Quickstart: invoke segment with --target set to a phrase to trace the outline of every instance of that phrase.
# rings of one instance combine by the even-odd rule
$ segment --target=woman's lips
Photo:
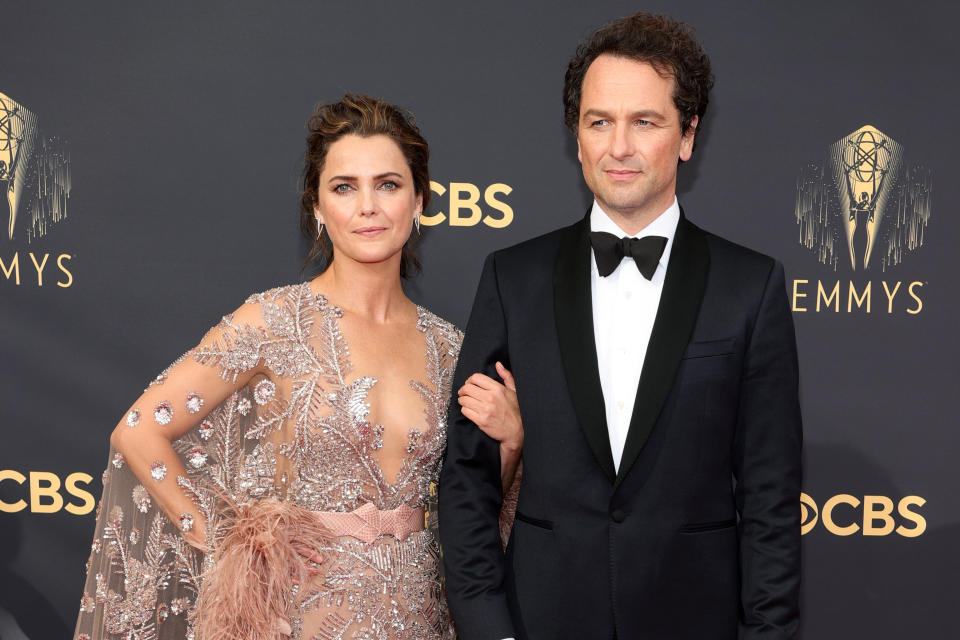
[[[364,237],[370,238],[375,237],[384,231],[385,231],[385,227],[364,227],[354,231],[354,233],[360,235]]]

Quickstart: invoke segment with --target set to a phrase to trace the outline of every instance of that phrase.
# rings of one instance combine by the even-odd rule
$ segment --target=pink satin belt
[[[404,539],[412,533],[423,530],[425,526],[423,507],[414,509],[405,504],[393,510],[380,510],[374,504],[367,502],[352,512],[337,512],[327,511],[313,512],[318,522],[328,529],[334,537],[347,536],[353,537],[369,544],[382,535],[391,535],[400,540]]]

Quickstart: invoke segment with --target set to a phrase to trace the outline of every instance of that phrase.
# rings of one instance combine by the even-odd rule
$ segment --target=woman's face
[[[412,173],[400,148],[393,140],[384,135],[365,137],[347,134],[329,147],[319,179],[318,200],[315,215],[325,226],[333,245],[335,261],[350,260],[362,263],[376,263],[394,259],[399,263],[402,248],[411,233],[414,217],[421,212],[422,198],[415,193]]]

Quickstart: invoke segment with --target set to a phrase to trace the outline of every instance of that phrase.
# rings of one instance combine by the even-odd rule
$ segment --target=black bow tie
[[[659,236],[648,236],[640,238],[632,238],[628,237],[620,238],[612,234],[604,232],[590,232],[590,239],[600,276],[606,277],[615,271],[624,257],[632,257],[641,273],[646,279],[651,280],[667,243],[667,238]]]

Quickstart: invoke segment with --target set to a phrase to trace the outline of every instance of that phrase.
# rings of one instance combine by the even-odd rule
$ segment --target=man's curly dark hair
[[[673,98],[681,118],[681,131],[687,132],[695,116],[699,116],[696,133],[700,133],[713,82],[711,64],[699,43],[694,39],[692,28],[687,24],[662,15],[654,15],[641,12],[628,17],[621,18],[601,27],[578,47],[568,66],[565,76],[563,97],[566,125],[575,135],[578,127],[582,86],[588,68],[598,56],[608,54],[651,64],[663,77],[674,77],[675,85]]]

